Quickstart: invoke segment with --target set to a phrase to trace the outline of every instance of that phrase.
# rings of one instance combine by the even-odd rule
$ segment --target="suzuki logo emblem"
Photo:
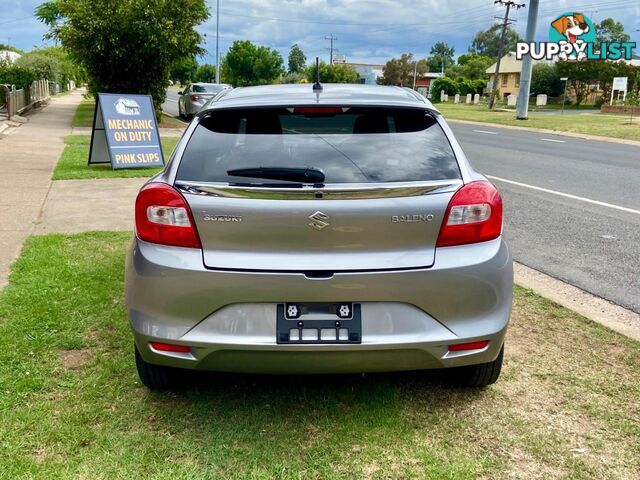
[[[312,221],[308,225],[313,228],[317,230],[321,230],[330,225],[326,220],[330,219],[327,215],[320,211],[316,211],[314,214],[307,217]]]

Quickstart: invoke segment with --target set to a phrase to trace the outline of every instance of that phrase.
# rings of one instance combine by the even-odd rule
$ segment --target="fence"
[[[50,96],[49,82],[45,80],[39,80],[33,82],[28,89],[17,89],[5,86],[6,94],[6,99],[5,106],[7,115],[9,119],[14,116],[19,114],[38,103],[48,99]]]

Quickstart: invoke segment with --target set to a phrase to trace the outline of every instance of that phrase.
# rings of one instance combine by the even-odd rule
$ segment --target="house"
[[[375,64],[371,64],[351,63],[343,62],[343,64],[354,69],[358,74],[360,78],[360,83],[373,85],[377,84],[378,79],[383,76],[383,71],[384,65]]]
[[[416,81],[416,90],[424,96],[428,97],[430,90],[432,84],[435,79],[442,77],[442,73],[436,72],[428,72],[419,77]]]
[[[136,101],[132,99],[124,98],[120,97],[114,104],[116,112],[123,115],[140,115],[140,107]]]
[[[499,77],[497,87],[501,98],[505,99],[512,94],[517,96],[520,83],[520,77],[522,65],[522,60],[517,60],[515,52],[509,52],[501,58]],[[486,72],[489,76],[489,81],[488,88],[491,88],[494,83],[495,78],[496,62],[486,69]]]
[[[0,64],[5,64],[10,65],[14,63],[17,59],[21,57],[21,54],[18,53],[13,51],[7,50],[0,50]]]

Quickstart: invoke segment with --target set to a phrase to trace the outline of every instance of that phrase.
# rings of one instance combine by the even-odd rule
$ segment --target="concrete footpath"
[[[51,184],[52,172],[64,148],[64,136],[71,133],[70,123],[82,98],[82,91],[76,91],[69,94],[51,99],[48,105],[41,110],[28,117],[30,121],[0,140],[0,289],[6,284],[10,265],[19,253],[26,237],[33,232],[34,222],[39,216]]]

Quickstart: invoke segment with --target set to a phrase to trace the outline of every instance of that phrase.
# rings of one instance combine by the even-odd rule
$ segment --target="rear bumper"
[[[127,262],[126,274],[127,304],[134,338],[142,356],[147,362],[184,368],[256,373],[335,373],[409,370],[459,366],[492,361],[497,357],[503,342],[511,310],[513,274],[509,250],[501,239],[474,245],[438,249],[433,267],[421,270],[357,273],[339,273],[328,279],[311,279],[302,274],[213,271],[204,268],[201,251],[148,244],[134,239]],[[362,343],[354,345],[284,345],[276,343],[276,304],[287,302],[341,302],[362,303]],[[170,353],[154,351],[150,346],[150,341],[162,341],[191,346],[191,353]],[[483,349],[464,352],[448,352],[447,345],[489,339],[489,345]]]
[[[198,113],[207,101],[203,101],[200,103],[191,101],[187,104],[186,113],[188,115],[194,115]]]

